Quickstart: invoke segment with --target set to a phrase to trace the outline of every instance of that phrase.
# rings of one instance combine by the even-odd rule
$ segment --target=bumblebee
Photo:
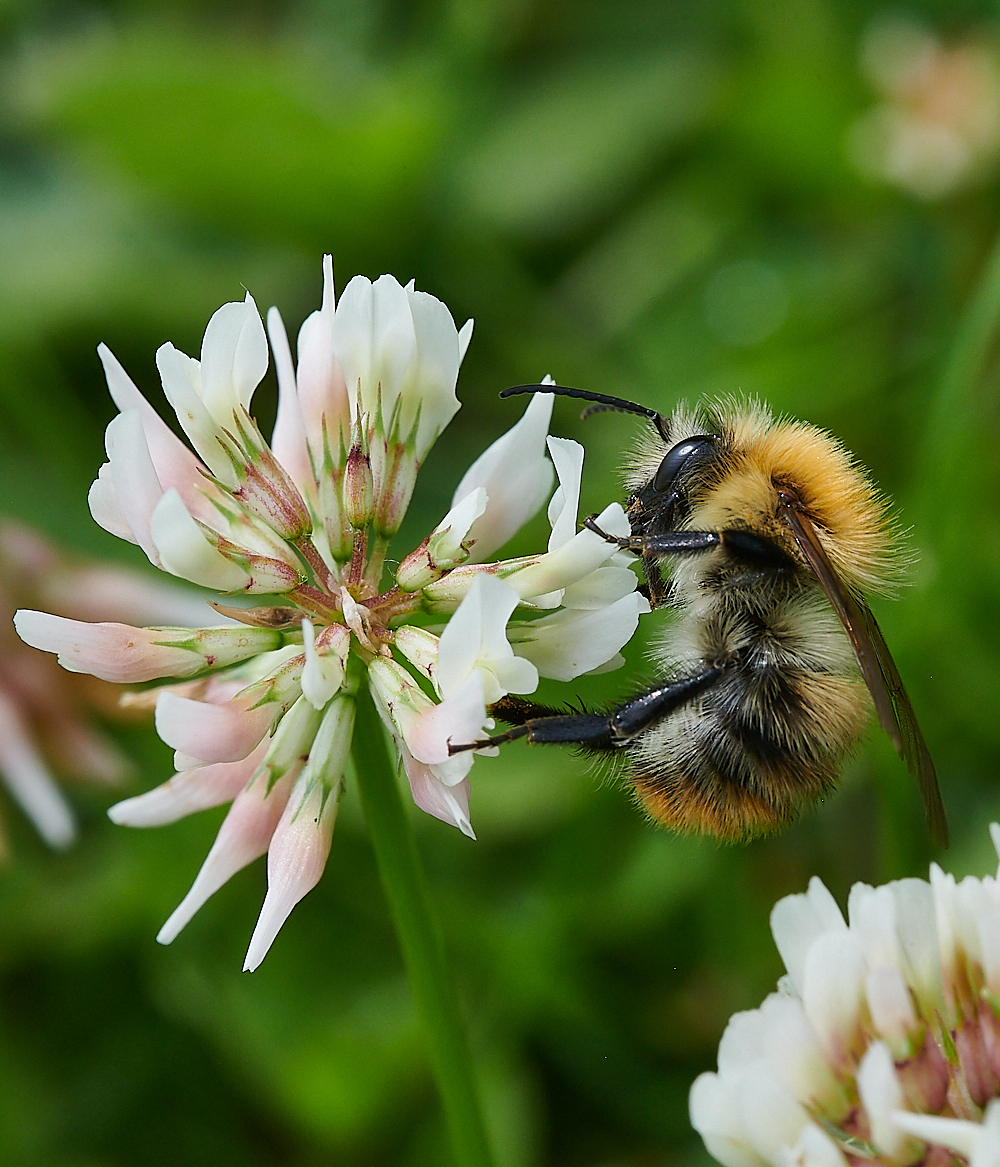
[[[668,418],[632,402],[556,385],[513,386],[500,396],[547,391],[592,402],[584,414],[609,410],[640,414],[651,424],[625,466],[630,538],[606,535],[590,517],[585,525],[642,560],[650,606],[670,609],[673,619],[659,635],[652,653],[661,680],[605,712],[559,711],[510,695],[491,707],[491,713],[514,728],[491,739],[496,744],[524,737],[530,743],[575,744],[591,754],[616,756],[652,818],[672,828],[735,840],[777,829],[834,788],[840,765],[865,732],[872,708],[919,786],[932,839],[946,847],[948,831],[935,770],[903,683],[863,593],[885,591],[896,571],[895,538],[887,506],[860,466],[834,437],[807,423],[776,418],[761,404],[724,400],[695,412],[682,405]]]

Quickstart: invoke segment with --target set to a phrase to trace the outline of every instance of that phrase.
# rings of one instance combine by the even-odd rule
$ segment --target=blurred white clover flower
[[[468,781],[475,753],[450,754],[448,745],[478,741],[492,724],[486,706],[508,693],[531,693],[542,675],[562,679],[614,667],[648,605],[616,548],[590,530],[576,531],[583,449],[574,442],[548,439],[561,483],[548,512],[553,528],[547,553],[481,564],[541,508],[553,484],[553,470],[544,453],[553,396],[535,396],[519,422],[482,454],[463,477],[448,515],[397,568],[391,587],[381,587],[386,551],[410,502],[419,466],[460,405],[454,389],[473,325],[457,329],[445,304],[386,275],[374,282],[356,276],[335,305],[332,262],[325,257],[322,306],[301,327],[295,365],[278,310],[267,313],[279,384],[279,407],[270,445],[248,411],[269,359],[264,328],[252,298],[223,306],[209,321],[198,362],[165,344],[156,355],[163,388],[195,452],[182,443],[156,414],[106,347],[98,349],[119,414],[107,428],[107,462],[89,494],[92,514],[105,529],[140,545],[155,566],[220,592],[265,595],[265,607],[223,610],[240,623],[210,628],[135,628],[120,624],[87,624],[35,611],[19,611],[15,626],[26,643],[56,654],[65,668],[124,683],[169,677],[181,680],[131,700],[155,706],[158,733],[175,750],[176,775],[162,786],[110,809],[115,822],[136,826],[163,825],[195,810],[233,802],[192,889],[158,935],[168,944],[210,895],[238,870],[267,851],[269,889],[244,967],[256,969],[292,908],[317,882],[325,865],[353,732],[356,694],[365,683],[397,747],[416,805],[472,837]],[[631,533],[621,506],[614,503],[599,516],[600,527],[619,536]],[[420,624],[451,617],[439,637]]]
[[[912,19],[898,16],[878,20],[868,31],[862,45],[862,67],[883,100],[854,123],[847,142],[851,156],[861,173],[905,189],[923,200],[939,199],[985,174],[1000,152],[1000,65],[995,47],[983,39],[944,46],[932,33]]]
[[[858,1164],[887,1167],[1000,1167],[1000,877],[954,879],[932,863],[929,882],[910,878],[875,888],[857,883],[850,892],[847,924],[832,896],[819,879],[813,877],[807,893],[782,898],[771,913],[772,933],[788,973],[760,1008],[732,1016],[719,1046],[718,1072],[701,1074],[689,1095],[691,1120],[711,1154],[726,1167],[846,1167]],[[1000,825],[989,828],[1000,855]]]

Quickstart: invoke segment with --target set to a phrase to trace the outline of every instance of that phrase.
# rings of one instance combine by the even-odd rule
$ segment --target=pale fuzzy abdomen
[[[795,585],[786,589],[732,591],[697,600],[682,610],[678,622],[666,630],[655,655],[662,676],[690,675],[709,664],[727,663],[722,679],[702,696],[651,727],[627,748],[629,773],[652,816],[681,831],[709,832],[732,840],[778,827],[833,787],[842,758],[859,741],[869,717],[870,701],[848,640],[824,597],[811,585]]]

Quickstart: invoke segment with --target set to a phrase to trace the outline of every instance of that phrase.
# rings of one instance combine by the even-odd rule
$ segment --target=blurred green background
[[[945,864],[958,873],[989,866],[986,822],[1000,813],[998,365],[992,353],[957,403],[940,395],[948,353],[1000,227],[996,182],[989,165],[935,199],[861,173],[851,160],[852,129],[880,99],[859,58],[881,9],[863,0],[428,0],[0,2],[0,14],[0,489],[4,509],[83,554],[140,565],[143,556],[93,524],[84,501],[113,411],[94,350],[103,339],[161,408],[153,352],[167,338],[194,354],[211,311],[250,288],[262,310],[277,302],[292,332],[320,300],[320,253],[333,252],[340,287],[356,272],[412,278],[477,326],[458,389],[465,404],[423,471],[400,548],[439,519],[466,464],[521,413],[496,391],[544,375],[667,409],[679,399],[740,390],[834,431],[896,501],[918,561],[899,600],[874,602],[936,758],[955,840]],[[54,856],[7,807],[12,857],[0,872],[0,1163],[9,1167],[444,1166],[450,1161],[411,1002],[354,791],[348,791],[324,880],[294,912],[259,973],[239,972],[265,886],[263,862],[233,878],[168,950],[152,939],[197,872],[223,811],[147,832],[112,827],[103,814],[112,797],[73,788],[84,836],[74,851]],[[915,791],[887,741],[874,730],[834,797],[782,836],[737,848],[666,835],[569,753],[514,746],[475,767],[472,811],[479,843],[423,815],[415,823],[470,1021],[500,1167],[695,1167],[709,1162],[687,1121],[687,1088],[711,1065],[728,1015],[758,1003],[782,971],[766,925],[772,902],[820,873],[843,903],[852,882],[924,873],[931,855]],[[609,414],[581,424],[570,402],[558,402],[553,431],[587,443],[583,514],[619,496],[617,467],[638,423]],[[922,2],[906,10],[952,45],[992,36],[993,5]],[[141,765],[140,790],[169,776],[169,751],[141,726],[117,732]],[[588,701],[623,695],[646,674],[640,635],[624,671],[571,687]],[[518,553],[540,546],[547,529],[542,515],[515,542]],[[254,401],[265,427],[275,411],[272,373]]]

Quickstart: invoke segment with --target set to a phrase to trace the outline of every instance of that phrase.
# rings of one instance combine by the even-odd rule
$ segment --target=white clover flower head
[[[879,1167],[1000,1167],[1000,875],[956,880],[932,864],[930,882],[910,878],[874,888],[859,883],[851,890],[847,922],[822,882],[814,878],[805,894],[786,897],[772,911],[772,932],[788,973],[759,1009],[733,1016],[720,1042],[717,1072],[701,1074],[690,1091],[690,1118],[714,1158],[727,1167],[842,1167],[863,1163]],[[991,835],[1000,856],[1000,825],[991,825]]]
[[[278,309],[267,312],[280,403],[269,443],[251,417],[252,396],[268,367],[268,339],[252,296],[221,308],[209,322],[198,361],[165,344],[156,356],[166,395],[192,448],[173,435],[105,346],[98,351],[119,413],[107,430],[108,459],[89,493],[94,519],[113,533],[138,544],[157,567],[225,594],[259,595],[259,607],[218,606],[232,620],[221,628],[139,628],[87,623],[21,610],[15,621],[21,639],[58,656],[61,665],[123,684],[171,677],[161,688],[131,698],[155,706],[157,733],[174,748],[175,777],[109,811],[114,822],[136,826],[162,825],[201,808],[233,803],[197,879],[158,936],[169,944],[199,907],[240,868],[267,852],[268,892],[247,956],[246,968],[257,968],[295,903],[319,880],[330,843],[355,722],[357,694],[366,685],[395,744],[417,806],[474,838],[469,814],[469,775],[478,754],[496,752],[486,741],[490,705],[509,693],[532,693],[541,677],[569,678],[614,667],[647,605],[616,547],[589,530],[576,532],[583,450],[576,442],[548,439],[560,484],[548,512],[552,528],[548,552],[500,562],[483,562],[544,505],[554,479],[545,453],[552,395],[537,395],[520,420],[477,459],[458,487],[451,511],[385,581],[388,544],[410,503],[417,473],[437,437],[460,407],[454,390],[473,322],[458,330],[444,303],[388,276],[348,283],[338,305],[330,257],[324,257],[322,306],[300,328],[295,363]],[[620,505],[605,509],[600,525],[619,536],[631,533]],[[452,754],[450,746],[484,741],[483,749]]]

